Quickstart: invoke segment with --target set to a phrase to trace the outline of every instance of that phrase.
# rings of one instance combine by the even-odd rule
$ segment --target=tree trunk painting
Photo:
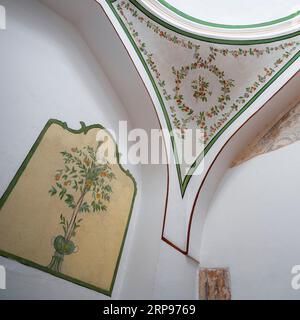
[[[62,226],[63,234],[57,235],[53,241],[54,253],[50,262],[48,268],[56,272],[61,272],[63,263],[65,256],[73,254],[77,251],[77,247],[73,241],[79,228],[85,214],[92,212],[99,213],[106,211],[107,207],[106,205],[110,200],[110,196],[112,192],[112,188],[110,183],[115,177],[108,163],[104,164],[98,164],[96,156],[96,151],[92,147],[86,146],[81,150],[77,148],[72,148],[70,152],[65,151],[61,152],[64,163],[64,168],[57,170],[54,178],[55,182],[48,194],[53,197],[56,196],[68,206],[73,211],[69,219],[61,214],[59,224]],[[87,199],[88,194],[92,195]]]

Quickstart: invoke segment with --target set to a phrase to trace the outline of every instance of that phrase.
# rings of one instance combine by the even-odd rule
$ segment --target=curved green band
[[[300,16],[300,11],[298,11],[287,16],[273,20],[260,23],[245,25],[237,25],[221,24],[210,22],[196,18],[181,11],[175,7],[173,6],[165,0],[157,0],[157,1],[170,10],[176,14],[184,18],[193,22],[207,26],[212,27],[227,29],[238,29],[257,28],[269,26],[281,23],[292,19],[298,16]]]
[[[216,141],[223,133],[245,110],[249,108],[255,100],[296,61],[300,58],[300,49],[273,77],[269,82],[264,85],[241,109],[215,136],[205,148],[205,150],[198,157],[190,168],[187,174],[182,179],[180,167],[177,163],[176,167],[182,198],[184,197],[188,185],[203,156],[205,156]],[[282,36],[267,39],[253,40],[233,40],[210,38],[197,35],[187,32],[170,25],[148,11],[136,0],[129,0],[133,5],[152,20],[166,28],[177,33],[190,38],[210,43],[233,45],[242,45],[265,44],[288,39],[300,35],[300,31]],[[142,63],[155,91],[162,109],[167,125],[169,131],[172,131],[172,127],[163,101],[161,95],[142,55],[122,20],[118,14],[113,4],[117,0],[106,0],[107,3],[120,24]],[[171,136],[171,142],[175,158],[177,161],[177,152],[175,143]]]

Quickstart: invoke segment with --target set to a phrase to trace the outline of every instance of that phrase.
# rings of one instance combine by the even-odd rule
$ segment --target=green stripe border
[[[294,37],[300,35],[300,25],[299,30],[289,34],[264,39],[250,40],[244,40],[222,39],[204,36],[200,35],[180,29],[162,20],[158,17],[147,10],[141,4],[135,0],[127,0],[130,2],[138,9],[152,20],[171,31],[175,32],[182,35],[192,39],[203,41],[209,43],[219,44],[236,45],[246,45],[265,44],[289,39]],[[118,17],[118,12],[117,15],[115,9],[112,4],[118,0],[105,0],[112,10],[113,9],[114,14]]]
[[[82,133],[87,134],[89,130],[97,128],[105,130],[113,141],[116,147],[116,154],[117,162],[122,172],[126,174],[132,181],[134,185],[134,192],[131,204],[128,218],[122,241],[120,250],[114,272],[113,278],[109,290],[103,289],[69,276],[53,271],[46,267],[31,261],[2,250],[0,250],[0,256],[14,260],[27,266],[35,268],[60,278],[111,297],[113,290],[119,266],[131,218],[134,204],[137,192],[137,184],[132,174],[120,164],[120,155],[117,144],[111,134],[101,125],[97,124],[86,126],[84,122],[80,122],[81,128],[77,130],[69,128],[66,122],[54,119],[49,119],[32,147],[6,190],[0,200],[0,211],[13,190],[30,161],[49,128],[54,124],[60,126],[64,129],[74,134],[80,134]]]
[[[171,11],[180,16],[192,22],[194,22],[205,26],[218,28],[229,29],[242,29],[259,28],[273,25],[281,23],[295,18],[299,16],[300,16],[300,10],[296,12],[280,18],[264,22],[252,24],[244,25],[240,25],[222,24],[210,22],[200,19],[185,13],[175,7],[168,2],[164,0],[157,0],[158,2]]]
[[[282,67],[244,106],[214,137],[197,158],[190,168],[188,172],[182,180],[180,165],[176,164],[176,168],[182,199],[184,196],[188,185],[194,173],[202,159],[208,152],[219,137],[245,110],[249,108],[266,89],[289,67],[300,57],[300,49],[293,57],[293,58]],[[230,40],[209,38],[190,33],[175,27],[161,20],[148,11],[135,0],[129,0],[134,6],[142,12],[150,19],[161,25],[169,30],[190,38],[210,43],[232,45],[242,45],[265,44],[289,39],[300,35],[300,31],[295,32],[287,35],[267,39],[253,40]],[[150,80],[157,96],[166,121],[167,127],[170,133],[172,130],[172,126],[165,106],[161,95],[153,77],[144,58],[139,50],[126,26],[113,5],[116,0],[106,0],[114,15],[118,21],[141,61]],[[170,135],[175,161],[178,163],[178,157],[174,137]]]

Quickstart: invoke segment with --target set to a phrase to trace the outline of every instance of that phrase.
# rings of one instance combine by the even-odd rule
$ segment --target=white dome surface
[[[259,24],[266,24],[270,25],[275,24],[283,20],[284,21],[291,19],[297,14],[299,15],[300,5],[299,0],[267,0],[263,1],[259,0],[246,1],[234,0],[184,0],[155,0],[180,15],[184,16],[200,23],[210,23],[220,25],[224,25],[228,27],[233,26],[239,26],[248,27]]]

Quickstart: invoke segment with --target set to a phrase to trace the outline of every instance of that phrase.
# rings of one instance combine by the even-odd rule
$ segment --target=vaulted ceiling
[[[243,124],[247,122],[299,69],[300,44],[299,13],[293,6],[297,4],[291,0],[285,7],[281,17],[278,3],[273,17],[262,12],[259,26],[257,15],[247,22],[248,26],[241,26],[237,15],[231,15],[235,20],[229,28],[229,21],[222,20],[218,25],[212,16],[212,25],[202,24],[207,13],[194,9],[196,19],[190,19],[191,7],[198,8],[200,3],[196,4],[192,1],[182,3],[178,1],[151,1],[121,0],[111,1],[107,0],[103,6],[128,50],[142,77],[148,90],[153,98],[154,105],[163,129],[168,129],[164,139],[172,146],[172,160],[169,166],[169,188],[162,236],[165,241],[183,253],[191,255],[196,259],[200,240],[200,229],[204,222],[204,215],[194,214],[196,208],[205,212],[216,182],[207,183],[207,176],[212,166],[228,141]],[[170,133],[177,129],[184,141],[187,129],[201,129],[204,134],[202,138],[203,148],[194,158],[192,163],[178,164],[180,144]],[[213,1],[204,1],[202,5],[212,8]],[[181,10],[173,7],[177,3]],[[198,204],[201,200],[205,205]],[[221,12],[219,7],[215,12]]]

